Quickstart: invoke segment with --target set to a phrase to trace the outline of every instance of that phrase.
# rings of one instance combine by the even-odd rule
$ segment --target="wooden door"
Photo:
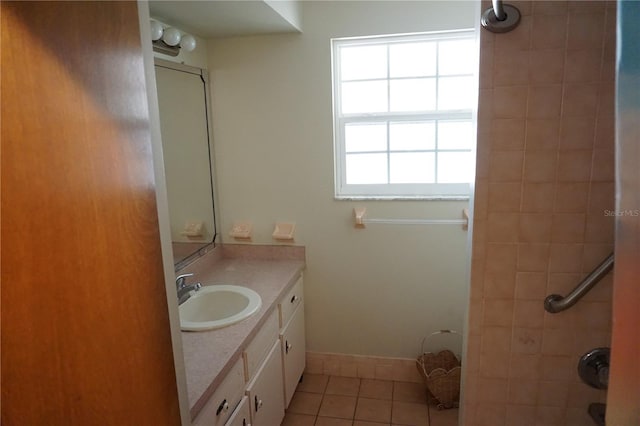
[[[136,2],[1,2],[2,117],[1,142],[1,367],[2,425],[115,425],[180,425],[180,419],[157,217],[148,110]]]

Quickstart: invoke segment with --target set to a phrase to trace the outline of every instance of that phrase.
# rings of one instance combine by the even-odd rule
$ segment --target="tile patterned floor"
[[[415,383],[341,377],[310,374],[306,373],[297,388],[281,426],[438,426],[457,426],[458,409],[439,411],[434,405],[427,405],[424,385]]]

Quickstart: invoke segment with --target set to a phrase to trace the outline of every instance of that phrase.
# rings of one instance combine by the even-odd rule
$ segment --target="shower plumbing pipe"
[[[557,313],[568,309],[574,305],[587,293],[609,272],[613,269],[614,263],[614,254],[612,253],[601,263],[586,277],[578,285],[570,294],[565,297],[557,294],[552,294],[546,297],[544,301],[544,307],[547,312],[553,313]]]
[[[504,21],[507,17],[503,9],[501,0],[492,0],[492,2],[494,13],[495,16],[498,21]]]
[[[520,11],[515,6],[508,4],[503,4],[501,0],[492,0],[492,7],[486,9],[483,13],[481,19],[481,23],[482,27],[489,31],[496,33],[502,33],[510,31],[517,27],[520,21]]]

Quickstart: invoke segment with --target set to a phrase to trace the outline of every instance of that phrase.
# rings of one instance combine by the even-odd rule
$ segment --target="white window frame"
[[[333,90],[335,195],[335,199],[443,199],[468,200],[470,193],[470,183],[394,184],[390,183],[378,184],[346,184],[345,125],[353,123],[372,123],[430,121],[445,120],[459,120],[470,121],[475,129],[475,118],[474,109],[435,111],[427,111],[404,113],[387,112],[379,113],[341,113],[340,47],[350,46],[399,43],[440,40],[471,39],[477,42],[477,35],[474,29],[399,35],[332,39],[332,86]],[[436,148],[433,152],[447,152]],[[471,150],[472,156],[475,152],[475,145]],[[477,62],[477,56],[469,59]],[[473,75],[477,82],[477,70]],[[477,84],[475,90],[475,99],[477,99]],[[391,151],[387,150],[387,156]]]

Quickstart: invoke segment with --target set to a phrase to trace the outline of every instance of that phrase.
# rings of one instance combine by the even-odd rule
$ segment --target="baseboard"
[[[408,382],[418,383],[422,383],[423,379],[417,368],[415,359],[378,357],[357,355],[313,352],[306,352],[306,365],[305,372],[311,374],[321,374],[335,376]]]

